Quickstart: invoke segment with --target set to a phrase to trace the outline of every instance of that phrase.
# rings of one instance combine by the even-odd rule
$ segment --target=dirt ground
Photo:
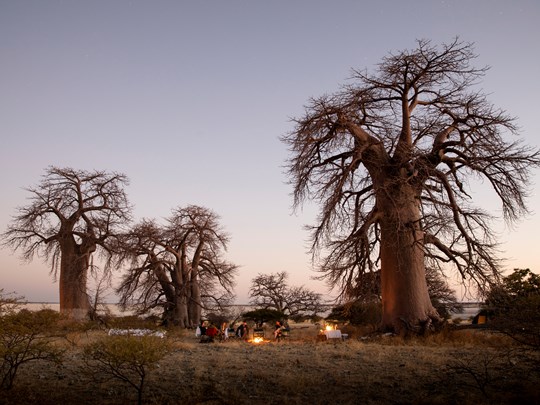
[[[290,337],[280,342],[267,341],[261,344],[232,340],[201,345],[191,332],[168,333],[166,339],[172,340],[172,350],[148,376],[148,382],[143,392],[143,403],[148,404],[459,404],[540,404],[539,354],[510,344],[499,336],[477,331],[462,331],[455,334],[421,340],[405,341],[398,337],[384,336],[361,338],[350,332],[349,340],[319,341],[315,325],[293,328]],[[115,378],[95,379],[83,371],[82,350],[87,341],[106,336],[106,331],[95,331],[71,338],[63,363],[59,367],[39,360],[22,365],[12,390],[0,392],[0,404],[121,404],[138,403],[136,390]]]

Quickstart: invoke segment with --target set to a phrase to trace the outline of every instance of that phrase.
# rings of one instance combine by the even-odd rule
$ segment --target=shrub
[[[221,313],[211,312],[206,315],[207,320],[211,323],[211,324],[219,326],[229,322],[230,318],[227,313]]]
[[[253,321],[258,324],[266,323],[270,322],[281,321],[288,318],[283,312],[272,309],[266,309],[258,309],[251,311],[246,312],[242,314],[243,319]]]
[[[25,363],[36,360],[48,360],[58,363],[61,361],[62,351],[52,345],[47,335],[58,320],[59,316],[57,312],[49,310],[44,310],[33,312],[23,309],[18,312],[14,312],[4,316],[0,317],[0,388],[5,389],[11,389],[20,366]]]
[[[381,303],[376,301],[367,302],[355,301],[333,308],[327,319],[332,319],[340,321],[349,321],[351,324],[356,325],[369,326],[376,327],[380,321],[382,314],[382,310]]]
[[[540,349],[540,275],[533,273],[528,269],[515,269],[513,273],[503,279],[501,283],[491,288],[486,297],[486,307],[493,314],[490,323],[490,327],[508,335],[519,342],[530,346],[536,349]]]
[[[4,289],[0,289],[0,317],[11,314],[17,312],[20,308],[25,303],[24,298],[20,296],[16,296],[15,293],[4,293]]]
[[[322,317],[317,314],[297,314],[290,317],[291,320],[297,323],[302,323],[307,321],[311,321],[312,323],[316,323],[322,321],[323,319]]]
[[[170,345],[167,340],[153,336],[142,336],[138,337],[128,336],[109,336],[86,346],[84,350],[84,359],[86,369],[98,378],[112,377],[126,383],[137,391],[138,403],[142,405],[142,395],[148,373],[156,367],[158,362],[170,352]]]

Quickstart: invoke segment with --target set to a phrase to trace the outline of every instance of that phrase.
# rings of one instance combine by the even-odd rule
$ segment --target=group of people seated
[[[239,338],[247,341],[249,337],[249,327],[245,321],[241,322],[236,329],[230,327],[224,322],[219,330],[214,324],[203,321],[198,325],[195,334],[197,338],[200,338],[200,343],[211,343],[218,339],[221,341],[233,337]],[[287,324],[282,322],[276,321],[274,332],[274,338],[277,342],[282,338],[288,335],[289,329]],[[262,332],[262,324],[261,329]]]
[[[196,337],[200,338],[200,343],[209,343],[214,342],[215,338],[221,334],[217,327],[212,324],[207,325],[204,321],[201,321],[201,324],[197,327],[196,332]]]
[[[249,335],[249,327],[245,321],[240,324],[236,329],[227,327],[229,326],[226,323],[222,324],[221,329],[218,329],[214,324],[201,321],[200,325],[196,328],[196,337],[200,338],[200,343],[210,343],[214,342],[217,337],[220,340],[226,340],[232,336],[247,340]]]

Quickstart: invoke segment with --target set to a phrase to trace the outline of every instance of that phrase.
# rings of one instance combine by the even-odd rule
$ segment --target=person
[[[201,321],[199,326],[197,326],[196,334],[197,335],[195,336],[200,338],[200,342],[204,342],[207,339],[206,334],[206,328],[204,322],[205,321]]]
[[[206,330],[205,323],[206,322],[202,321],[200,323],[200,332],[201,336],[207,335],[206,334]]]
[[[219,332],[217,328],[212,324],[210,324],[206,330],[207,342],[210,343],[214,342],[215,337],[217,336]]]
[[[276,321],[274,333],[275,340],[278,342],[281,336],[282,326],[280,322],[278,321]]]
[[[244,323],[242,323],[237,327],[236,331],[236,335],[238,338],[242,338],[244,331]]]
[[[228,330],[229,332],[228,325],[226,322],[223,322],[221,328],[221,334],[222,340],[227,340],[229,336],[228,335]]]
[[[290,330],[289,324],[288,324],[287,320],[285,320],[282,325],[282,337],[289,336]]]
[[[236,331],[236,335],[240,338],[246,340],[248,339],[249,329],[247,324],[244,320],[237,329]]]
[[[244,340],[248,340],[249,336],[249,328],[246,322],[245,321],[243,322],[244,326],[244,331],[243,338]]]

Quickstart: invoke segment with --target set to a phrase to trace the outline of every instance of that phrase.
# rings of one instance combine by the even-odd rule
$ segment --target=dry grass
[[[191,331],[168,332],[168,338],[172,344],[171,351],[150,374],[144,394],[144,404],[282,404],[326,404],[330,403],[353,404],[487,404],[540,403],[538,353],[523,351],[501,336],[481,331],[451,331],[427,338],[405,340],[395,337],[373,336],[360,339],[366,331],[352,328],[346,330],[351,338],[347,341],[323,342],[317,340],[316,326],[296,325],[288,340],[257,345],[241,341],[232,341],[210,344],[199,344]],[[69,331],[69,340],[58,340],[67,350],[63,364],[56,368],[47,363],[35,362],[23,366],[12,390],[0,393],[0,404],[123,404],[136,402],[136,393],[124,384],[113,379],[103,382],[88,378],[82,370],[82,352],[85,344],[106,337],[105,331],[95,330]]]

